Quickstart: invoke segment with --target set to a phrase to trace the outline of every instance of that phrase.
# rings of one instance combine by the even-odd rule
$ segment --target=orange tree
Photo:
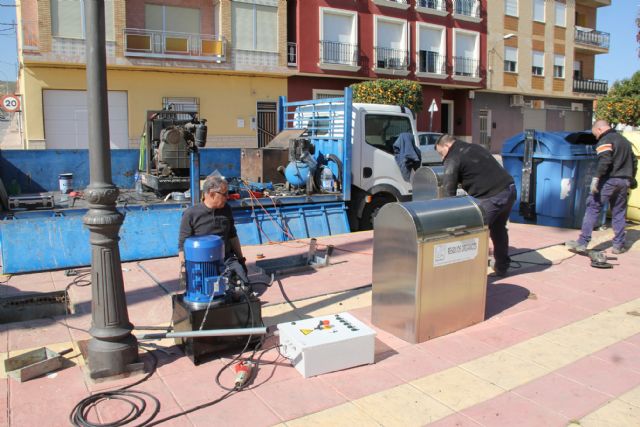
[[[420,84],[414,81],[404,80],[378,79],[352,84],[353,96],[354,102],[379,104],[396,105],[403,106],[409,108],[415,116],[423,109],[423,98]]]
[[[614,83],[606,96],[598,100],[596,110],[596,118],[605,120],[612,124],[622,124],[634,126],[640,126],[640,70],[631,77]]]

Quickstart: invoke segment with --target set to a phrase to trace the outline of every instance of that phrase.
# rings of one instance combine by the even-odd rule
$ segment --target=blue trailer
[[[84,188],[89,184],[88,150],[43,150],[33,151],[0,151],[0,176],[10,195],[47,192],[54,195],[55,205],[53,209],[24,211],[5,211],[0,213],[0,251],[2,258],[2,272],[12,274],[76,267],[90,264],[89,230],[83,226],[82,219],[87,211],[87,207],[71,207],[58,192],[58,174],[72,171],[75,188]],[[339,189],[329,192],[287,195],[275,193],[270,197],[230,200],[242,245],[251,245],[345,233],[350,232],[345,201],[349,200],[351,175],[348,171],[351,130],[349,121],[343,118],[351,116],[351,103],[342,97],[317,103],[304,103],[331,117],[330,121],[317,122],[315,127],[306,129],[317,149],[313,155],[317,164],[326,164],[326,157],[335,156],[346,168],[342,168]],[[123,262],[176,255],[178,230],[182,213],[189,204],[142,199],[133,192],[124,192],[118,203],[118,210],[126,216],[120,231],[120,251]],[[201,171],[208,174],[216,170],[228,178],[240,177],[240,149],[202,149],[201,154]],[[138,152],[134,150],[112,150],[113,182],[122,189],[134,189],[134,177],[138,164]],[[290,130],[301,124],[295,112],[302,103],[288,103],[284,98],[280,100],[280,130]],[[332,163],[331,168],[338,178],[338,166]]]

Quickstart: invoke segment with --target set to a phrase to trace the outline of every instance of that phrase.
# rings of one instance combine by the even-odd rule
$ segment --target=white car
[[[422,165],[427,165],[442,164],[442,159],[435,149],[435,142],[444,134],[435,132],[417,132],[418,137],[419,141],[419,148],[421,152],[422,160]]]

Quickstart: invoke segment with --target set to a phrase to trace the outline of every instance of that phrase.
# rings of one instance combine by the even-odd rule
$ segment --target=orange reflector
[[[367,195],[365,201],[366,199],[366,203],[371,203],[372,199],[372,196],[371,195]]]

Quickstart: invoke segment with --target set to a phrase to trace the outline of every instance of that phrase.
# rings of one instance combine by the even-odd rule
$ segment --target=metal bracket
[[[519,212],[525,219],[531,220],[535,220],[536,216],[535,195],[535,174],[533,158],[535,138],[535,131],[531,129],[526,129],[525,134],[521,186]]]

